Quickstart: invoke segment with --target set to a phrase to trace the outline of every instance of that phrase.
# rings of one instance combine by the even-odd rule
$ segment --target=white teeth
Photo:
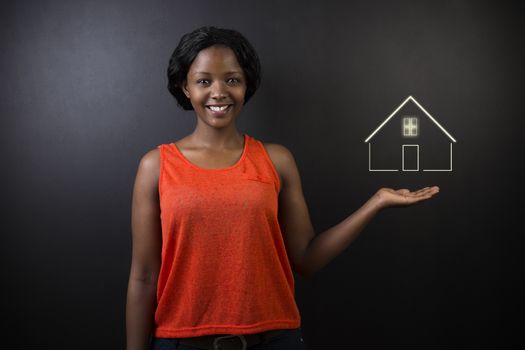
[[[213,111],[223,111],[230,106],[227,105],[225,106],[207,106]]]

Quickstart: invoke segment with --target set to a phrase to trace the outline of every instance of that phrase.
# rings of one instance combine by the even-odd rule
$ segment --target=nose
[[[219,81],[217,81],[212,84],[211,93],[211,98],[218,99],[222,99],[226,97],[227,95],[227,90],[223,83]]]

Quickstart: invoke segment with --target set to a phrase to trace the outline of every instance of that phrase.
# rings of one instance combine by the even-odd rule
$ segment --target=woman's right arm
[[[162,239],[161,234],[160,211],[158,188],[159,170],[159,150],[155,149],[145,154],[140,162],[135,180],[133,192],[131,226],[132,224],[132,259],[127,292],[126,315],[126,326],[127,350],[147,350],[154,323],[154,317],[156,306],[156,291],[161,259],[161,251]]]

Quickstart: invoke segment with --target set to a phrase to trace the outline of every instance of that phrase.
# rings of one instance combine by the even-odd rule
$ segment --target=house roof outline
[[[455,143],[457,142],[450,134],[450,133],[446,131],[444,127],[443,127],[420,105],[412,96],[408,96],[385,120],[381,125],[372,132],[364,142],[366,143],[370,141],[370,140],[389,120],[393,118],[402,107],[409,101],[411,101],[430,118],[430,120],[434,122],[450,139],[452,141]]]

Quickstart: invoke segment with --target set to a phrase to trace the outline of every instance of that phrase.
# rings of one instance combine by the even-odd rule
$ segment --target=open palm
[[[407,189],[400,189],[396,190],[389,188],[382,188],[377,192],[377,196],[379,197],[382,207],[407,206],[426,200],[430,198],[439,192],[439,187],[435,186],[430,187],[426,187],[415,191],[411,191]]]

